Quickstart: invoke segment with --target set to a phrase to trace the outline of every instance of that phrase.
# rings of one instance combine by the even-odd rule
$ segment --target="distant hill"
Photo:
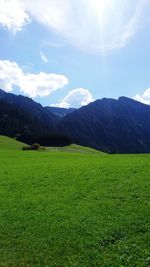
[[[92,149],[92,148],[80,146],[75,144],[73,144],[63,147],[47,147],[47,150],[45,151],[63,152],[76,153],[89,154],[106,155],[106,154],[101,152],[97,150]],[[12,138],[5,136],[0,135],[0,150],[22,150],[23,147],[27,145],[23,143],[18,141],[13,138]]]
[[[59,123],[58,130],[59,131],[71,138],[73,142],[81,145],[86,146],[92,147],[109,153],[146,153],[150,152],[150,106],[141,103],[125,97],[121,97],[117,100],[111,99],[106,99],[98,100],[90,104],[79,109],[68,115]]]
[[[69,109],[65,108],[53,107],[46,107],[44,108],[51,112],[55,115],[61,117],[61,118],[64,117],[69,114],[75,111],[77,109],[73,108],[67,108]]]
[[[105,153],[91,148],[78,145],[74,144],[72,144],[64,147],[49,147],[47,148],[49,152],[50,151],[65,152],[74,153],[89,154],[105,155],[108,155]]]

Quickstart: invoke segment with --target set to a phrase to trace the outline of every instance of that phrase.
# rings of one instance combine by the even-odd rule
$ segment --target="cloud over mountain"
[[[147,91],[146,89],[142,95],[137,94],[134,98],[136,100],[145,104],[146,104],[150,105],[150,88],[147,89]]]
[[[83,88],[80,88],[72,90],[66,95],[63,100],[53,105],[54,106],[65,108],[71,108],[69,107],[78,108],[80,107],[88,104],[94,100],[89,90]]]

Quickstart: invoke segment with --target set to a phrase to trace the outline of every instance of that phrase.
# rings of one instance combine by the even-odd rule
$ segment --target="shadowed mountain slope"
[[[34,142],[38,142],[42,145],[53,145],[57,146],[57,144],[60,146],[66,144],[70,144],[71,142],[69,139],[59,134],[55,135],[55,128],[61,119],[54,114],[31,99],[27,97],[14,95],[14,94],[7,93],[0,89],[0,134],[12,137],[14,137],[18,140],[31,144]]]
[[[78,144],[88,146],[110,153],[141,153],[150,152],[150,106],[146,105],[125,97],[121,97],[117,100],[104,98],[104,99],[93,102],[68,115],[60,122],[59,127],[59,131],[61,131],[69,137],[71,137],[72,141]]]

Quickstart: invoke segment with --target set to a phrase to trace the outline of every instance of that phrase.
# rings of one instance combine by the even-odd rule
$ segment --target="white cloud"
[[[139,0],[136,6],[135,7],[135,11],[133,15],[130,19],[126,25],[125,30],[121,37],[121,44],[124,46],[128,40],[129,39],[137,32],[144,27],[147,22],[148,22],[148,19],[150,23],[149,17],[150,5],[150,4],[150,0]]]
[[[0,23],[4,26],[13,31],[21,30],[22,26],[26,23],[30,21],[29,17],[44,25],[52,31],[62,38],[63,42],[89,52],[105,52],[116,48],[125,46],[132,37],[141,29],[150,22],[149,14],[150,10],[150,0],[133,0],[135,1],[127,0],[79,0],[43,0],[19,0],[0,0]]]
[[[131,37],[144,26],[149,20],[149,16],[150,0],[133,0],[135,1],[127,0],[75,0],[45,0],[43,5],[43,0],[36,0],[36,9],[34,0],[23,0],[27,11],[33,19],[43,24],[51,30],[63,37],[65,42],[84,50],[94,52],[104,52],[119,47],[125,46]]]
[[[47,73],[41,72],[37,74],[29,73],[25,73],[22,69],[16,62],[12,62],[8,60],[0,60],[0,88],[8,92],[13,91],[14,86],[15,86],[19,87],[20,91],[29,96],[32,97],[40,96],[41,97],[47,96],[49,95],[60,88],[61,88],[68,84],[68,78],[63,75],[56,74],[52,73]]]
[[[136,100],[145,104],[146,104],[150,105],[150,88],[146,90],[145,91],[142,95],[137,94],[134,98]]]
[[[49,60],[48,59],[45,54],[41,51],[40,54],[41,58],[44,63],[48,63]]]
[[[86,105],[93,101],[95,101],[94,100],[89,90],[81,88],[79,88],[70,91],[67,96],[65,96],[63,100],[58,103],[52,105],[50,106],[55,106],[64,108],[68,108],[72,107],[74,108],[78,108],[82,106]]]
[[[22,29],[23,25],[30,22],[30,20],[29,16],[25,10],[24,5],[22,0],[0,0],[0,24],[1,24],[9,30],[15,33],[16,31],[20,31]]]

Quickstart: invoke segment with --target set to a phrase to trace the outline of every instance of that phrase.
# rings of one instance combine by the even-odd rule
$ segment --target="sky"
[[[115,98],[122,96],[133,98],[146,104],[150,104],[150,0],[59,0],[0,0],[0,88],[8,92],[25,95],[40,103],[44,106],[73,107],[77,108],[93,101],[104,97]]]

